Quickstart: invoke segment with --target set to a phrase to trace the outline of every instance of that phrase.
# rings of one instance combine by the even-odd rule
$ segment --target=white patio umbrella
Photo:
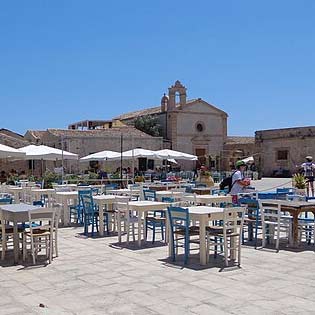
[[[12,148],[12,147],[1,144],[0,145],[0,158],[21,158],[25,157],[25,153],[20,151],[19,149]]]
[[[114,151],[106,150],[104,151],[103,151],[91,154],[81,158],[80,159],[81,162],[98,161],[108,160],[109,159],[120,158],[120,153]]]
[[[255,157],[252,156],[242,159],[243,162],[248,163],[253,163],[254,162],[254,158]]]
[[[58,149],[50,147],[43,145],[35,146],[37,145],[29,145],[19,149],[19,151],[24,153],[25,154],[26,154],[24,158],[28,160],[42,160],[40,159],[47,160],[76,160],[78,159],[78,155],[73,153]]]
[[[153,151],[145,149],[139,148],[135,148],[137,149],[133,149],[126,151],[122,152],[122,158],[125,160],[137,158],[146,158],[153,159],[158,158],[156,151]],[[119,156],[114,158],[107,158],[110,160],[115,160],[120,159],[121,156],[119,152]]]
[[[62,160],[62,181],[63,179],[63,161],[66,160],[78,160],[78,155],[73,153],[58,149],[43,145],[29,145],[19,149],[19,151],[24,153],[26,154],[24,158],[24,159],[29,160],[42,160],[42,173],[43,171],[43,160],[55,161],[56,160]],[[32,171],[33,173],[33,168]]]
[[[193,160],[198,160],[197,156],[186,153],[173,150],[165,149],[163,150],[155,151],[155,154],[161,159],[177,159],[188,160],[195,161]]]

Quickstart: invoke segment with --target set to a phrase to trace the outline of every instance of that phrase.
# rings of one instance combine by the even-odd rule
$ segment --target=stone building
[[[255,159],[255,163],[258,162],[258,152],[255,143],[255,137],[237,136],[228,136],[226,141],[224,144],[223,150],[221,153],[220,160],[221,162],[218,168],[222,170],[230,170],[234,168],[236,161],[242,159],[246,157],[253,156]]]
[[[38,131],[30,130],[26,132],[25,137],[29,141],[65,150],[77,154],[81,157],[104,150],[110,150],[119,152],[128,150],[141,145],[142,148],[157,150],[162,149],[162,138],[158,137],[153,137],[131,126],[124,126],[122,127],[118,127],[98,129],[88,130],[66,129],[48,129],[45,131]],[[97,163],[80,162],[74,161],[64,161],[64,165],[69,173],[73,173],[91,168],[97,168]],[[49,169],[59,166],[61,162],[53,162],[47,161],[45,166]],[[109,163],[106,163],[106,167],[112,170],[118,167],[120,162],[113,162]],[[143,160],[140,160],[140,168],[147,168],[147,161]],[[130,166],[132,164],[124,160],[124,167]]]
[[[282,129],[264,130],[256,131],[255,136],[255,141],[258,152],[260,152],[260,165],[264,176],[289,176],[297,171],[296,165],[299,165],[305,161],[305,157],[308,155],[315,157],[315,126],[311,126],[307,127],[287,128]]]

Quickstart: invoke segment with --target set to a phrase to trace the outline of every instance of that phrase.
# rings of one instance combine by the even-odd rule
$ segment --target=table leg
[[[104,236],[104,213],[103,206],[105,206],[101,203],[97,204],[99,205],[99,234],[100,236]]]
[[[298,247],[298,215],[299,215],[297,211],[295,211],[291,213],[293,218],[293,247]]]
[[[14,251],[14,263],[16,264],[18,263],[19,255],[19,239],[18,230],[18,226],[16,221],[14,221],[13,231],[13,235]]]
[[[141,216],[142,214],[139,210],[138,213],[138,246],[141,247],[141,238],[142,240],[141,233],[141,229],[142,225],[141,222],[142,224],[141,219],[142,219]]]
[[[200,245],[200,264],[202,265],[206,265],[206,259],[207,255],[206,250],[207,252],[206,239],[206,224],[204,218],[201,218],[200,223],[199,231]]]
[[[67,226],[68,221],[66,208],[67,206],[67,199],[65,198],[63,198],[63,203],[62,201],[63,207],[63,221],[62,219],[63,226]]]
[[[118,215],[117,219],[117,223],[118,227],[117,226],[118,230],[118,242],[121,243],[121,212],[118,208],[117,217]]]

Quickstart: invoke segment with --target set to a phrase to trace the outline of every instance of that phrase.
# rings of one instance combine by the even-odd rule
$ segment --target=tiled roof
[[[103,129],[87,130],[83,130],[61,129],[47,129],[47,133],[48,132],[53,135],[58,137],[62,136],[73,137],[98,137],[115,136],[119,136],[120,134],[129,135],[133,135],[138,137],[149,138],[153,137],[135,128],[130,126],[125,126],[127,127],[116,127]]]
[[[24,136],[13,131],[3,128],[1,128],[0,131],[1,134],[5,134],[11,137],[17,138],[18,139],[22,139],[22,141],[24,137],[22,137]]]
[[[114,118],[115,119],[122,120],[131,119],[140,116],[150,115],[159,114],[161,113],[161,106],[156,106],[158,107],[154,107],[136,111],[123,114]],[[196,101],[198,99],[190,99],[192,100],[187,100],[186,105],[187,105]],[[176,106],[180,104],[178,103],[177,103]]]
[[[225,144],[254,144],[255,142],[255,137],[241,136],[228,136]]]
[[[123,120],[135,118],[135,117],[140,116],[150,115],[157,114],[161,113],[161,108],[159,105],[158,107],[154,107],[141,110],[136,111],[123,114],[114,118],[114,119]]]
[[[6,134],[0,132],[0,143],[14,148],[20,148],[26,146],[30,144],[28,141],[23,139],[23,137],[21,138],[13,137]]]
[[[36,139],[41,139],[43,136],[47,131],[43,130],[28,130],[29,133]]]

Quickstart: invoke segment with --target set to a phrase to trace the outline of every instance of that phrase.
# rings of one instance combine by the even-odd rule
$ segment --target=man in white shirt
[[[240,160],[236,162],[236,170],[233,174],[232,179],[232,187],[230,193],[232,196],[232,200],[233,204],[237,204],[238,202],[238,193],[243,193],[246,188],[246,187],[250,185],[250,181],[246,179],[245,180],[244,172],[246,168],[246,164],[245,162]]]
[[[300,167],[302,168],[302,173],[306,179],[307,181],[307,196],[311,196],[310,195],[309,193],[311,188],[312,195],[314,198],[314,177],[315,165],[312,161],[312,156],[306,156],[306,162],[302,163]]]

